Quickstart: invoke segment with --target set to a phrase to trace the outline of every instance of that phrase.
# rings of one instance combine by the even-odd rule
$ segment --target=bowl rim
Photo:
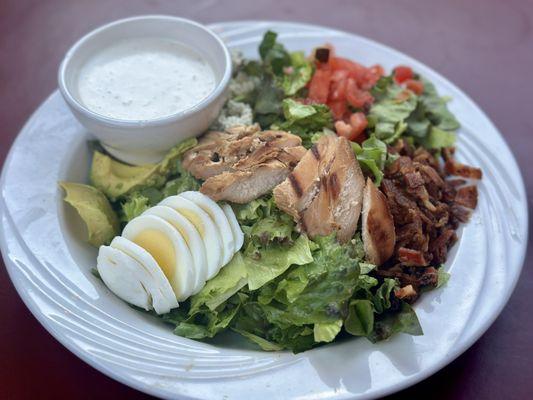
[[[192,114],[196,113],[206,108],[223,94],[229,84],[232,74],[232,65],[231,56],[228,48],[222,40],[213,30],[202,24],[192,20],[175,16],[154,14],[155,15],[142,15],[124,18],[102,25],[87,33],[75,42],[65,54],[60,64],[58,71],[58,84],[60,92],[69,106],[79,113],[90,119],[95,120],[100,124],[109,126],[122,128],[127,127],[152,127],[168,125],[184,119]],[[142,20],[162,20],[187,24],[191,25],[204,31],[217,43],[222,50],[224,55],[224,69],[223,74],[213,90],[204,98],[193,106],[172,114],[158,118],[150,119],[127,120],[105,116],[91,110],[83,104],[72,94],[70,86],[66,83],[66,72],[69,65],[71,63],[80,47],[91,40],[96,35],[117,26]]]

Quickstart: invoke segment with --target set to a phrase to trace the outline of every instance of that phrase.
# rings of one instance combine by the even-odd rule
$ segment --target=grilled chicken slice
[[[348,141],[334,135],[326,135],[321,138],[302,158],[292,173],[290,173],[286,180],[274,189],[274,196],[277,206],[284,211],[293,216],[299,227],[311,237],[327,235],[335,231],[340,242],[347,242],[353,237],[361,211],[364,185],[364,178]]]
[[[363,199],[362,224],[362,236],[366,258],[368,262],[379,266],[389,259],[393,255],[396,239],[395,230],[393,218],[389,209],[386,197],[374,184],[370,178],[367,178]]]
[[[243,170],[222,173],[206,180],[200,189],[200,191],[216,201],[225,200],[236,203],[246,203],[262,195],[267,193],[275,186],[281,182],[286,178],[290,171],[284,163],[274,159]]]
[[[229,129],[225,132],[209,132],[201,138],[197,146],[190,150],[184,155],[183,166],[197,178],[206,180],[199,191],[209,196],[215,201],[224,200],[240,203],[246,203],[269,191],[275,186],[284,180],[307,151],[301,144],[301,137],[282,131],[265,131],[261,132],[258,126],[253,126],[236,126]]]

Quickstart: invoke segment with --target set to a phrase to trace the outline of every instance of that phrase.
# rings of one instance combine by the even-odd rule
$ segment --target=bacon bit
[[[477,187],[473,185],[465,186],[458,189],[455,198],[455,203],[471,209],[475,209],[477,205],[478,195]]]
[[[448,159],[445,163],[445,171],[450,175],[459,176],[471,179],[476,179],[478,180],[482,178],[482,173],[481,169],[469,166],[458,162],[452,159]]]
[[[394,293],[397,298],[408,302],[411,303],[418,297],[418,294],[413,287],[414,286],[410,284],[395,290]]]
[[[329,61],[330,53],[330,48],[324,47],[320,47],[315,50],[315,59],[320,62],[322,63],[326,63]]]
[[[451,179],[447,180],[447,183],[452,186],[452,187],[457,188],[466,184],[467,181],[464,179],[457,178],[459,179]]]
[[[427,266],[428,262],[426,261],[422,252],[417,250],[409,249],[410,248],[400,247],[397,252],[397,256],[399,261],[408,266]]]

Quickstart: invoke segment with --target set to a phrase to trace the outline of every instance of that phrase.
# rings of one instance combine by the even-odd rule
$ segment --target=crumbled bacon
[[[397,251],[397,255],[398,259],[403,265],[410,266],[426,266],[427,262],[424,257],[422,251],[406,248],[401,246]]]
[[[440,151],[444,164],[437,155],[421,147],[415,148],[400,139],[389,151],[400,156],[386,170],[381,189],[387,198],[388,205],[394,220],[396,235],[395,253],[390,261],[373,272],[379,277],[397,278],[402,286],[397,292],[396,297],[412,303],[418,296],[420,288],[427,286],[437,286],[438,270],[432,266],[438,266],[446,261],[448,250],[457,240],[456,231],[460,223],[467,222],[477,203],[478,192],[475,185],[467,185],[467,180],[462,178],[480,179],[482,175],[481,170],[454,161],[455,148],[447,148]],[[460,176],[461,178],[451,178],[450,175]],[[412,295],[410,287],[416,295]]]
[[[445,162],[445,168],[446,172],[450,175],[459,176],[471,179],[476,179],[478,180],[482,178],[482,173],[481,169],[472,167],[458,162],[452,159],[450,159]]]
[[[475,209],[477,205],[478,194],[477,187],[473,185],[466,186],[460,187],[457,191],[455,198],[455,203],[471,209]]]

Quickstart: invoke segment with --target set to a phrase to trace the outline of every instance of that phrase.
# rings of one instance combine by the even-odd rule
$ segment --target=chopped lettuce
[[[306,59],[303,52],[294,52],[290,54],[291,64],[287,71],[283,75],[279,84],[283,90],[286,96],[292,96],[298,93],[307,83],[311,79],[313,72],[313,68],[311,62]]]
[[[370,300],[362,299],[355,299],[350,302],[348,315],[345,321],[345,328],[347,332],[355,336],[368,336],[373,331],[374,325],[374,310],[372,302]]]
[[[401,136],[405,136],[409,138],[415,143],[430,149],[438,149],[454,145],[456,139],[455,132],[460,126],[453,114],[448,110],[445,98],[439,97],[433,84],[421,77],[425,89],[422,94],[418,96],[396,84],[390,76],[381,78],[372,90],[375,101],[368,116],[369,128],[378,138],[386,143],[392,143]]]
[[[270,69],[274,74],[279,75],[283,73],[283,68],[291,65],[291,56],[281,43],[277,42],[277,33],[267,30],[259,47],[259,54],[265,66]]]
[[[313,328],[314,340],[316,342],[332,342],[341,330],[343,323],[343,319],[338,319],[332,322],[322,323],[315,323]]]
[[[442,130],[449,131],[454,131],[459,129],[460,125],[456,118],[447,108],[447,99],[439,96],[433,84],[429,81],[422,78],[422,82],[424,83],[424,91],[420,97],[420,101],[425,107],[428,118],[434,126]]]
[[[383,170],[385,166],[394,161],[397,157],[387,151],[387,145],[381,140],[377,139],[375,135],[372,135],[369,139],[365,140],[360,146],[358,143],[352,142],[352,146],[354,150],[357,159],[363,170],[367,173],[373,175],[376,186],[379,186],[383,177]]]
[[[445,147],[454,146],[456,139],[456,134],[453,132],[443,130],[432,125],[428,134],[421,142],[423,146],[429,149],[440,149]]]
[[[411,335],[418,336],[423,334],[421,327],[415,312],[409,304],[402,302],[399,310],[394,312],[388,312],[376,317],[373,330],[367,337],[371,342],[375,342],[387,339],[397,333],[406,333]]]
[[[328,107],[322,104],[317,104],[307,105],[291,99],[285,99],[282,103],[283,112],[286,121],[279,126],[282,128],[298,134],[314,133],[322,131],[325,128],[332,128],[333,121],[331,113]]]
[[[407,124],[405,121],[415,109],[417,104],[417,96],[395,84],[391,83],[382,92],[379,100],[374,103],[370,110],[368,117],[369,125],[378,139],[382,140],[387,143],[393,143],[407,128]]]

